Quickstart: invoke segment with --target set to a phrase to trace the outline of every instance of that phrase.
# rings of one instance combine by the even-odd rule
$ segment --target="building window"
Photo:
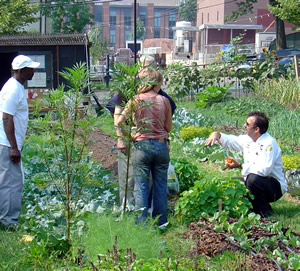
[[[114,26],[116,25],[116,11],[115,10],[111,10],[110,13],[110,24]]]
[[[154,38],[160,38],[160,28],[155,28],[154,31]]]
[[[172,26],[173,28],[176,24],[176,14],[174,13],[169,13],[169,38],[172,39],[173,39],[173,35],[174,33],[172,29]]]
[[[161,12],[159,11],[155,11],[154,16],[154,27],[160,27],[161,25]]]
[[[207,21],[209,24],[209,12],[207,15]]]
[[[115,45],[116,34],[116,30],[112,29],[110,29],[110,44],[111,46]]]
[[[131,26],[131,12],[130,10],[126,10],[124,13],[124,22],[125,26]]]
[[[219,21],[219,11],[217,11],[217,21]]]
[[[139,19],[143,22],[145,27],[146,27],[146,11],[143,11],[143,10],[139,12]]]
[[[130,35],[131,31],[129,30],[125,30],[125,41],[130,40],[131,40]]]
[[[201,16],[202,14],[201,23],[202,25],[204,22],[204,14],[202,12]]]

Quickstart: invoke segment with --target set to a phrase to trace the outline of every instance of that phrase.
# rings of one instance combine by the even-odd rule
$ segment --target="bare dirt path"
[[[88,147],[88,151],[93,152],[93,156],[94,161],[98,161],[102,164],[103,168],[111,170],[111,172],[115,175],[117,175],[117,161],[116,144],[116,140],[102,131],[98,129],[96,129],[91,133],[90,138],[91,142]]]

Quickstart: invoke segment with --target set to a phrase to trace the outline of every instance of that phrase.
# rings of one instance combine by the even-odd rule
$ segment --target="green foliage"
[[[70,246],[70,240],[72,217],[74,211],[72,207],[77,200],[83,188],[89,180],[91,171],[88,163],[85,163],[87,158],[86,148],[88,140],[88,136],[96,124],[96,116],[86,115],[87,108],[82,108],[81,102],[88,96],[83,94],[83,90],[88,86],[88,73],[85,64],[77,64],[72,69],[67,67],[65,71],[59,74],[65,78],[68,83],[68,91],[65,91],[65,87],[63,84],[54,90],[50,90],[49,95],[44,101],[46,108],[52,108],[54,112],[50,111],[44,118],[37,117],[31,121],[32,131],[36,134],[30,138],[40,154],[47,170],[47,173],[41,173],[38,179],[42,186],[50,184],[54,186],[63,204],[65,210],[66,228],[66,239]],[[52,122],[52,118],[58,119]]]
[[[287,155],[283,154],[282,156],[282,160],[284,168],[285,169],[293,169],[300,168],[300,153],[294,153],[296,154]]]
[[[136,38],[139,40],[144,40],[145,36],[145,29],[144,22],[142,21],[138,18],[137,17],[136,24]],[[130,39],[133,40],[134,40],[134,32],[131,32],[130,35]]]
[[[80,33],[84,32],[85,26],[88,24],[92,24],[94,23],[90,20],[94,17],[90,10],[88,5],[70,0],[61,0],[58,2],[53,4],[46,1],[44,4],[40,5],[41,10],[42,14],[47,16],[51,18],[52,26],[51,32],[55,33]]]
[[[223,87],[213,86],[208,86],[210,87],[206,87],[202,92],[196,94],[197,100],[196,104],[198,107],[202,107],[204,108],[214,103],[220,102],[224,100],[226,97],[230,95],[230,93],[228,93],[228,89],[232,86]]]
[[[178,218],[187,223],[198,220],[203,212],[209,213],[207,215],[212,215],[219,211],[221,201],[222,209],[229,212],[229,216],[234,217],[238,217],[248,212],[251,206],[251,205],[247,198],[247,190],[244,184],[240,180],[228,178],[221,179],[219,178],[213,178],[215,179],[197,181],[194,186],[189,190],[182,193],[182,196],[175,207],[175,214]]]
[[[297,0],[277,0],[275,5],[268,5],[268,9],[276,16],[282,20],[290,23],[294,25],[299,27],[300,25],[300,2]]]
[[[1,0],[0,3],[0,34],[3,35],[15,34],[21,31],[23,27],[29,24],[37,21],[37,17],[34,16],[38,11],[38,4],[33,4],[28,0],[23,0],[5,1]]]
[[[184,141],[187,141],[196,137],[207,137],[213,132],[213,128],[209,126],[198,127],[194,126],[190,126],[188,127],[184,127],[180,129],[180,136],[182,137]]]
[[[198,181],[201,177],[200,178],[200,173],[196,165],[193,164],[182,158],[183,159],[172,159],[172,164],[174,165],[176,174],[178,178],[180,188],[180,192],[182,192],[188,190],[192,187],[194,186],[195,181]]]
[[[105,56],[109,54],[109,43],[105,40],[102,39],[101,36],[102,29],[100,25],[96,24],[92,26],[90,31],[88,34],[89,41],[93,44],[92,45],[90,49],[90,54],[93,60],[93,64],[96,64],[99,59],[103,59]]]
[[[198,224],[202,225],[206,225],[209,220],[209,228],[217,232],[220,232],[232,241],[242,249],[253,255],[261,254],[269,258],[276,260],[281,266],[290,270],[299,270],[298,264],[299,256],[294,250],[300,247],[300,239],[292,233],[290,229],[288,230],[282,228],[282,224],[280,222],[270,223],[263,223],[260,219],[259,215],[252,213],[246,215],[242,214],[237,221],[228,217],[228,212],[220,212],[211,217],[206,213],[202,213],[203,217]],[[268,233],[259,238],[253,234],[254,231],[258,232],[260,231]]]
[[[189,21],[195,23],[196,23],[197,15],[197,0],[186,0],[180,2],[178,13],[180,17],[181,20]]]
[[[81,244],[83,247],[85,252],[85,256],[95,260],[98,253],[106,254],[108,250],[112,248],[115,243],[117,238],[118,249],[124,251],[128,248],[135,252],[137,259],[146,259],[159,257],[161,251],[166,251],[159,233],[154,230],[153,221],[143,225],[136,225],[134,217],[126,215],[121,219],[113,215],[100,215],[94,214],[89,216],[85,219],[86,227],[86,234],[83,235],[81,239]]]
[[[264,80],[259,82],[255,84],[254,94],[258,97],[264,97],[270,101],[274,101],[280,104],[289,108],[299,108],[300,104],[300,86],[299,82],[295,79],[290,79],[281,78],[278,80],[274,79],[270,80]]]

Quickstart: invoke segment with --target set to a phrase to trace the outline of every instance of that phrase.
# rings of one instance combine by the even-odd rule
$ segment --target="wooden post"
[[[296,80],[299,81],[299,72],[298,57],[300,55],[295,55],[294,58],[295,68],[296,76]]]

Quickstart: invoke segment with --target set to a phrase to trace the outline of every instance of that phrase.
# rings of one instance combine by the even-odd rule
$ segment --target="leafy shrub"
[[[172,159],[172,164],[174,165],[176,174],[178,178],[181,192],[185,191],[189,189],[193,186],[194,186],[195,181],[199,180],[200,178],[200,174],[198,169],[197,166],[189,162],[185,159]]]
[[[215,178],[211,180],[197,181],[194,186],[188,191],[183,192],[181,197],[175,207],[175,215],[187,223],[193,221],[197,221],[200,217],[202,212],[207,212],[210,216],[219,211],[219,206],[218,202],[222,201],[222,209],[229,212],[229,216],[234,217],[238,217],[248,211],[251,205],[247,197],[247,189],[241,181],[237,179],[227,178],[223,180],[219,178]]]
[[[285,171],[287,169],[295,169],[300,167],[300,154],[293,154],[291,155],[282,155],[282,160]]]
[[[207,127],[199,127],[191,126],[189,127],[184,127],[180,130],[180,134],[184,141],[187,141],[196,137],[207,137],[213,132],[213,128],[209,126]]]
[[[196,105],[199,107],[204,108],[214,103],[216,103],[220,102],[230,95],[230,93],[228,93],[228,89],[232,86],[230,85],[226,87],[214,86],[212,86],[206,87],[203,91],[196,94],[197,100]]]

